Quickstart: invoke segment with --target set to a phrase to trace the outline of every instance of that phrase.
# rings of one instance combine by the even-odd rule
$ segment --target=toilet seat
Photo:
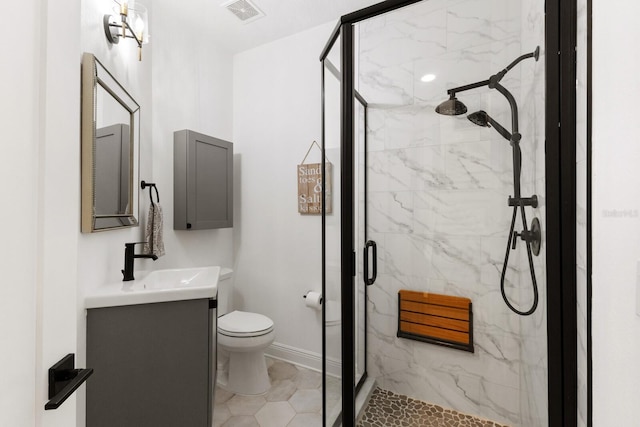
[[[265,335],[273,331],[274,327],[273,321],[266,316],[257,313],[238,311],[237,310],[224,315],[218,318],[218,333],[226,336],[239,338],[248,337],[255,337]]]

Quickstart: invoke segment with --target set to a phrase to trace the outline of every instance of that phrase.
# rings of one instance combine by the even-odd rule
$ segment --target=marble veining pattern
[[[500,294],[499,285],[512,211],[505,201],[514,192],[511,145],[493,130],[476,126],[463,116],[451,117],[437,115],[433,108],[444,99],[449,88],[489,78],[521,54],[544,45],[543,3],[536,0],[429,0],[359,24],[358,90],[369,101],[368,146],[368,235],[378,243],[378,281],[369,288],[368,307],[369,373],[383,389],[511,426],[546,426],[546,308],[544,250],[534,261],[540,293],[540,306],[534,315],[522,319],[508,310]],[[410,289],[470,297],[473,302],[475,354],[397,338],[397,290]],[[522,195],[538,194],[540,205],[537,209],[527,208],[527,222],[538,216],[544,222],[544,51],[540,62],[524,61],[501,81],[515,95],[520,109],[520,130],[522,134]],[[506,291],[514,304],[524,307],[531,303],[531,280],[524,244],[512,251],[506,277]],[[486,88],[459,94],[471,112],[482,109],[509,129],[510,110],[503,96]],[[426,73],[436,74],[436,80],[426,84],[419,80]],[[517,230],[523,228],[518,214]]]
[[[538,62],[530,61],[523,63],[519,70],[522,80],[520,91],[521,118],[523,138],[523,191],[539,195],[541,201],[539,209],[526,212],[529,223],[535,215],[542,221],[543,233],[543,241],[540,255],[534,259],[534,263],[539,291],[540,304],[536,313],[528,318],[520,318],[520,334],[522,338],[520,351],[522,364],[520,385],[520,423],[524,426],[546,426],[548,421],[547,380],[547,342],[546,325],[547,321],[546,300],[546,247],[544,234],[545,220],[545,182],[544,178],[545,156],[544,142],[545,138],[545,104],[544,100],[545,82],[544,66],[546,53],[544,49],[544,23],[543,4],[535,0],[522,0],[521,5],[521,42],[524,49],[531,50],[537,45],[541,46],[540,58]],[[522,269],[521,276],[520,300],[530,304],[531,298],[530,284],[531,280],[528,269]],[[526,265],[527,261],[523,252],[517,262],[521,265]],[[524,76],[533,76],[526,80]]]
[[[577,260],[577,278],[576,282],[577,300],[577,329],[578,341],[577,345],[578,365],[578,427],[588,426],[588,404],[587,325],[587,273],[586,269],[587,261],[587,226],[586,222],[587,200],[586,182],[587,178],[587,67],[587,2],[583,0],[577,0],[577,8],[577,66],[576,133],[576,162],[577,222],[576,226]]]

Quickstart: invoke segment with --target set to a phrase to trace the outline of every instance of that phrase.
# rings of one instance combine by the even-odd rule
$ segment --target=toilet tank
[[[233,274],[233,270],[229,268],[223,267],[220,272],[217,289],[217,316],[219,317],[231,311],[232,286],[233,282],[232,278]]]

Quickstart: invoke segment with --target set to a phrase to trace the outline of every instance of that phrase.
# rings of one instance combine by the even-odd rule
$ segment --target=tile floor
[[[286,362],[267,358],[268,370],[272,385],[271,389],[265,394],[260,396],[246,396],[236,395],[218,387],[215,392],[214,423],[215,427],[322,427],[322,375],[317,372],[295,366]]]
[[[266,394],[259,396],[246,396],[236,395],[217,386],[215,393],[214,427],[322,427],[322,375],[318,372],[299,367],[286,362],[267,358],[268,371],[272,386]],[[420,401],[376,387],[358,423],[358,427],[393,427],[397,426],[422,427],[508,427],[489,421],[480,419],[438,406]],[[328,379],[328,408],[339,403],[340,381]]]
[[[357,427],[431,427],[508,427],[490,421],[481,419],[452,410],[443,408],[437,405],[430,404],[385,390],[376,387]]]

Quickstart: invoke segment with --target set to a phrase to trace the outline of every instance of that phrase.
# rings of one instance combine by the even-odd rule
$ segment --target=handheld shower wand
[[[459,115],[467,112],[467,107],[455,95],[460,92],[487,86],[491,89],[495,89],[507,99],[511,110],[511,133],[482,110],[468,115],[468,119],[475,124],[482,127],[492,127],[504,138],[509,141],[512,147],[514,196],[508,198],[508,205],[513,207],[513,211],[506,251],[501,277],[500,286],[503,299],[508,308],[518,315],[525,316],[533,314],[537,308],[538,302],[538,289],[533,262],[532,253],[538,255],[540,246],[541,236],[539,221],[534,217],[531,230],[528,229],[524,206],[538,207],[537,195],[526,198],[521,197],[521,174],[522,156],[520,145],[521,136],[518,126],[518,108],[514,97],[500,82],[509,70],[525,59],[533,58],[537,61],[539,57],[539,46],[533,52],[522,55],[514,60],[503,70],[493,75],[489,79],[447,90],[450,98],[436,107],[436,113],[447,115]],[[518,236],[525,241],[533,291],[533,301],[531,307],[527,310],[518,310],[509,300],[505,291],[505,278],[511,249],[515,251]],[[514,231],[519,206],[524,229],[519,233]]]

